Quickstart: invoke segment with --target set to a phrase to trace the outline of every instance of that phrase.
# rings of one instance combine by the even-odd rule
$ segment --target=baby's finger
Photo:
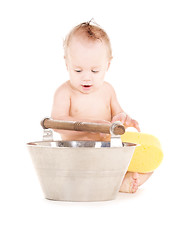
[[[118,114],[118,121],[120,121],[123,125],[125,123],[127,115],[125,113],[122,113]]]
[[[116,122],[114,121],[119,121],[119,115],[117,115],[113,117],[111,123]]]
[[[127,114],[126,116],[125,123],[126,127],[130,127],[132,122],[132,120]]]
[[[136,120],[133,120],[133,127],[137,129],[139,133],[141,131],[138,123]]]

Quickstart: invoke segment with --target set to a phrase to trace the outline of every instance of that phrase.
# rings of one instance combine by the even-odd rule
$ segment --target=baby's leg
[[[131,172],[127,172],[124,178],[120,188],[120,192],[135,193],[137,191],[139,183],[139,174],[137,173]]]
[[[152,172],[148,172],[150,173],[139,173],[139,185],[137,186],[140,186],[147,181],[149,177],[154,173]]]
[[[137,191],[138,187],[142,185],[152,174],[152,172],[148,173],[139,173],[131,172],[127,172],[124,178],[120,188],[120,192],[135,193]]]

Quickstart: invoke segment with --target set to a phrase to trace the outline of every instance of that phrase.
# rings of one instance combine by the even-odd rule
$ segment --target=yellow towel
[[[127,142],[139,144],[136,148],[129,166],[128,171],[134,172],[145,173],[154,171],[160,164],[163,158],[163,154],[159,140],[155,137],[155,136],[139,132],[126,132],[125,134],[121,136],[123,142]]]

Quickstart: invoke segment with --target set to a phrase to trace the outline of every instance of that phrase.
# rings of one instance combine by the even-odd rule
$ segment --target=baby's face
[[[97,90],[102,86],[104,80],[105,74],[109,67],[110,61],[107,52],[107,48],[104,42],[100,41],[92,41],[86,40],[79,36],[73,36],[70,42],[70,46],[68,48],[66,60],[67,69],[69,72],[70,77],[70,81],[72,88],[84,94],[88,94]]]

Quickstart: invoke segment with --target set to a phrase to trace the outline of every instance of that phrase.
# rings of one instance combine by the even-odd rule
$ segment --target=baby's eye
[[[83,71],[81,70],[75,69],[74,71],[79,73]]]
[[[100,71],[94,70],[90,70],[94,73],[98,73]]]

